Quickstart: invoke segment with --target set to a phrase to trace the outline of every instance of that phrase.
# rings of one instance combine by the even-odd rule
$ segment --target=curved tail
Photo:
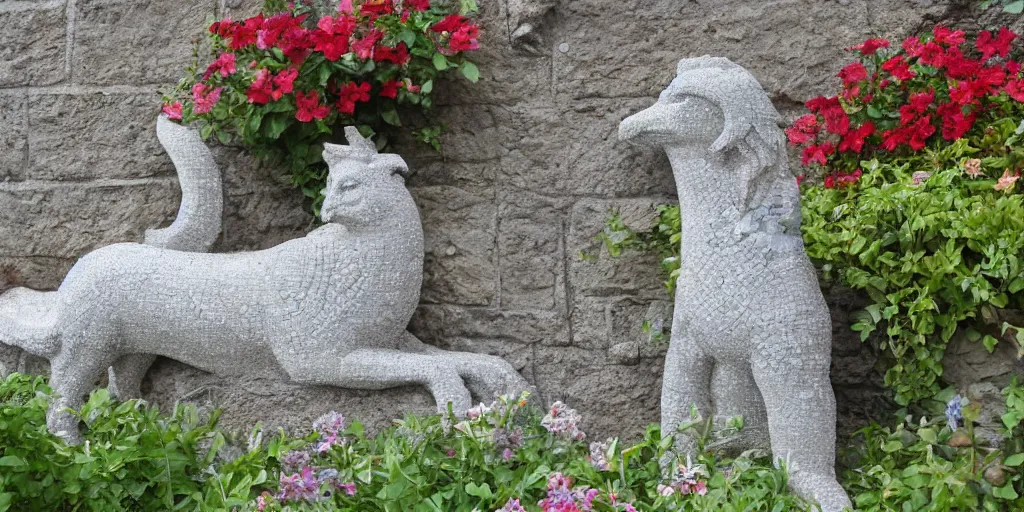
[[[60,336],[55,327],[56,321],[56,312],[53,306],[56,302],[55,292],[46,292],[17,287],[0,296],[0,343],[14,346],[40,357],[51,359],[60,351]]]
[[[204,143],[197,130],[173,122],[161,113],[157,121],[157,136],[176,168],[182,193],[181,203],[175,221],[167,228],[146,230],[144,244],[152,246],[188,252],[207,252],[220,234],[223,209],[221,176],[211,151]]]

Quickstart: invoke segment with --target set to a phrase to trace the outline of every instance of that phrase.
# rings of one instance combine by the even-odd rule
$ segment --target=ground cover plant
[[[247,439],[232,436],[216,428],[217,413],[204,417],[194,407],[181,405],[167,416],[139,401],[116,403],[104,389],[94,392],[80,413],[86,443],[69,447],[46,430],[45,413],[50,396],[44,378],[13,374],[0,382],[0,510],[71,510],[442,511],[531,512],[636,511],[803,511],[817,508],[786,491],[786,473],[760,452],[726,453],[743,420],[733,417],[720,430],[695,415],[679,428],[700,440],[695,458],[662,462],[671,441],[652,425],[639,440],[590,439],[582,429],[582,416],[560,401],[542,411],[527,403],[527,396],[507,397],[472,408],[464,418],[410,415],[378,435],[368,436],[359,422],[333,412],[317,420],[310,435],[294,436],[255,429]],[[935,415],[902,417],[893,427],[871,426],[859,431],[843,459],[842,482],[861,511],[1012,511],[1024,506],[1024,387],[1015,381],[1006,390],[1005,434],[995,443],[975,439],[972,423],[978,408],[955,395],[946,403],[934,402]]]
[[[802,232],[807,252],[825,280],[860,290],[869,301],[852,327],[865,340],[876,340],[889,357],[885,380],[902,406],[933,397],[941,390],[945,348],[954,335],[963,335],[993,351],[997,343],[1013,343],[1024,357],[1021,329],[1011,324],[1008,312],[1024,308],[1024,275],[1020,274],[1024,250],[1024,200],[1017,183],[1024,165],[1024,93],[1018,37],[1006,27],[973,35],[939,26],[933,32],[897,43],[874,38],[847,49],[857,58],[838,72],[841,88],[835,96],[813,98],[805,104],[809,111],[785,131],[801,158]],[[660,206],[652,231],[634,232],[613,214],[599,238],[613,255],[629,248],[660,253],[671,287],[678,264],[680,221],[677,205]]]
[[[197,127],[204,139],[213,137],[223,143],[241,142],[257,157],[283,162],[289,168],[292,181],[310,201],[317,216],[328,170],[321,156],[324,141],[338,142],[344,126],[357,126],[364,137],[373,137],[382,149],[387,143],[387,136],[404,127],[403,119],[425,113],[432,108],[432,94],[436,79],[456,71],[475,83],[480,71],[465,55],[479,48],[479,27],[468,18],[477,10],[475,0],[342,0],[339,4],[311,0],[295,2],[268,0],[261,14],[242,20],[223,19],[210,24],[206,44],[211,55],[201,57],[197,46],[196,59],[178,86],[164,95],[163,112],[172,119]],[[440,126],[427,121],[414,130],[413,136],[439,149]]]

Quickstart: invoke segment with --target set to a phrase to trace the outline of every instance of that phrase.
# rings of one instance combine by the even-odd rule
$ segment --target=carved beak
[[[651,147],[659,145],[669,135],[672,125],[670,114],[673,108],[660,103],[655,103],[654,105],[623,120],[619,126],[619,139],[634,145]]]

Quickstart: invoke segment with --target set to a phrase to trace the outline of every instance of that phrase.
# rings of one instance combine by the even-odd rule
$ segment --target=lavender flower
[[[606,454],[609,448],[611,440],[603,442],[592,442],[589,447],[590,453],[588,459],[595,468],[600,471],[610,471],[610,466]]]
[[[569,407],[560,401],[558,401],[551,405],[549,414],[544,417],[541,422],[542,426],[551,433],[564,437],[570,440],[580,441],[586,438],[585,434],[579,427],[582,417],[577,411]]]
[[[344,430],[345,419],[343,415],[334,411],[331,411],[314,421],[313,428],[323,436],[335,435],[336,436]]]
[[[284,471],[290,473],[297,472],[300,468],[308,465],[310,461],[310,457],[309,453],[302,451],[292,451],[281,457],[280,462]]]
[[[517,499],[510,498],[503,508],[494,511],[497,512],[527,512],[521,505],[519,500]]]
[[[962,396],[958,394],[948,402],[945,412],[948,426],[953,432],[959,429],[963,419],[962,410]]]
[[[313,502],[318,501],[321,497],[319,490],[320,488],[320,483],[314,476],[312,467],[307,466],[303,468],[301,472],[290,475],[282,473],[280,477],[280,483],[281,491],[275,496],[280,502],[297,501],[304,501]]]

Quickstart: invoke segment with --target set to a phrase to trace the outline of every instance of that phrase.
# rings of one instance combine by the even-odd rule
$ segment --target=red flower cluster
[[[285,94],[293,92],[293,84],[298,75],[298,71],[294,68],[290,68],[273,75],[268,69],[261,69],[257,71],[255,79],[250,87],[246,90],[246,94],[250,103],[263,104],[279,100]]]
[[[457,52],[474,50],[479,48],[479,44],[477,38],[479,34],[479,27],[469,22],[468,18],[457,14],[452,14],[436,24],[430,29],[434,32],[439,34],[448,40],[448,49],[452,52]]]
[[[899,47],[890,49],[890,41],[883,39],[872,39],[846,49],[859,52],[861,59],[842,68],[837,75],[843,82],[843,90],[838,96],[812,98],[805,104],[811,113],[798,119],[786,132],[790,144],[802,147],[802,165],[818,164],[830,169],[825,182],[828,188],[857,182],[861,170],[842,173],[839,169],[853,170],[866,151],[921,151],[937,136],[946,141],[959,139],[969,132],[983,113],[997,107],[1002,95],[1024,103],[1024,83],[1019,62],[1007,59],[1017,35],[1005,27],[995,32],[980,32],[972,45],[968,45],[966,33],[940,26],[935,28],[930,38],[909,37]]]

